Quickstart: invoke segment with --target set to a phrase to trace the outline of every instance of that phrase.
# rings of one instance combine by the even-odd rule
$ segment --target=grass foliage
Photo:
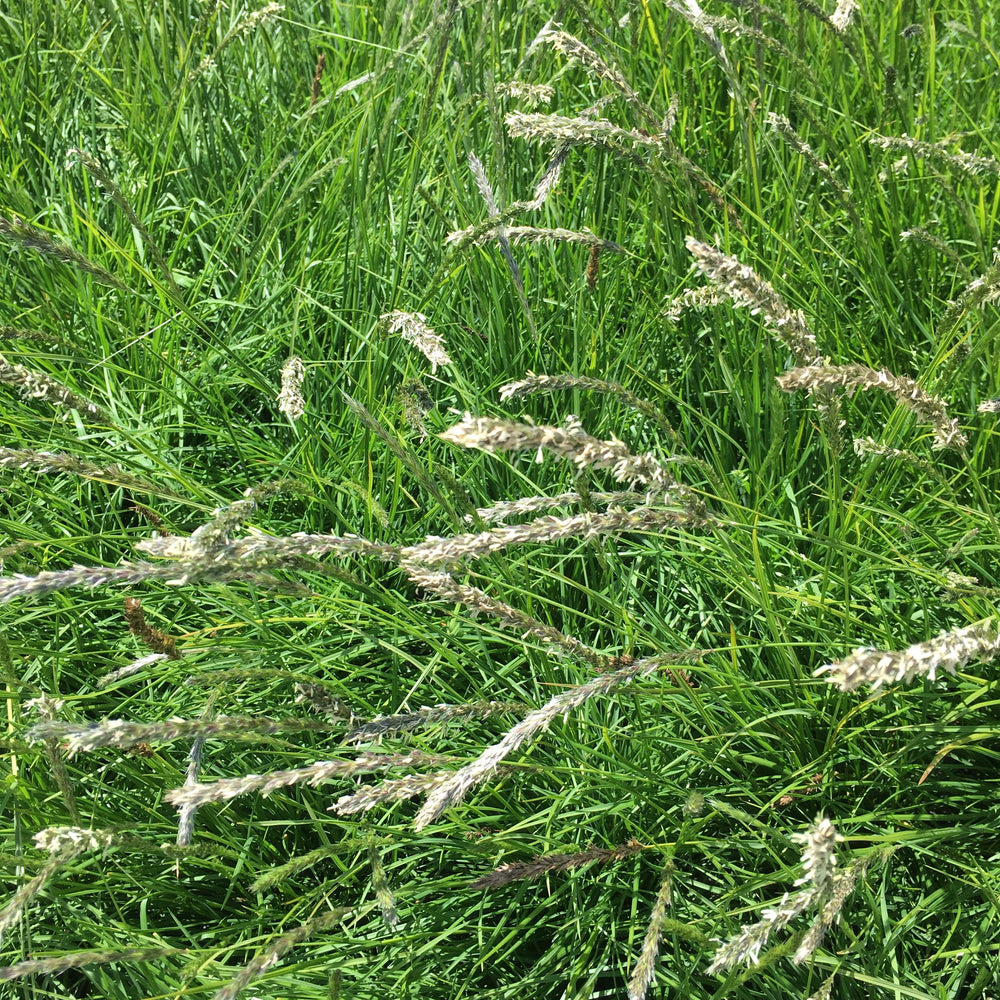
[[[257,9],[207,0],[26,0],[1,14],[0,367],[4,740],[2,960],[10,997],[350,997],[354,998],[831,997],[986,998],[998,980],[997,697],[994,668],[1000,457],[990,399],[1000,393],[997,242],[1000,6],[962,0],[929,5],[735,1],[512,4],[497,0],[290,1]],[[873,670],[846,691],[816,672],[861,646]],[[470,778],[462,794],[439,795],[455,772]],[[375,799],[356,812],[336,803],[361,791]],[[493,504],[562,493],[502,513]],[[947,650],[972,625],[967,656]]]

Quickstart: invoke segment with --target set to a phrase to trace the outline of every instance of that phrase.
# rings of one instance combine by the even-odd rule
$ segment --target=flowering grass
[[[6,694],[0,970],[11,996],[332,998],[905,997],[986,1000],[1000,982],[996,865],[998,354],[996,10],[971,0],[936,5],[691,3],[536,6],[450,0],[348,5],[29,1],[0,20],[3,114],[0,295],[1,665]]]

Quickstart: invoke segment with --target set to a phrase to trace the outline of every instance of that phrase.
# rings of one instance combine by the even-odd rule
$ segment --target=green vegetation
[[[997,242],[1000,7],[971,0],[852,4],[650,2],[530,4],[436,0],[246,6],[203,0],[25,0],[0,15],[0,398],[2,667],[7,709],[2,788],[4,996],[331,998],[812,997],[987,998],[1000,977],[996,647],[999,459],[991,397],[1000,394]]]

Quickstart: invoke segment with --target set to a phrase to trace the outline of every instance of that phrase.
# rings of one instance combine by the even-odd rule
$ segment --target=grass
[[[539,10],[498,2],[242,5],[31,0],[1,16],[0,381],[5,691],[2,954],[11,997],[160,996],[582,998],[595,996],[988,998],[997,985],[996,598],[998,447],[988,400],[1000,394],[997,310],[997,13],[976,1],[865,6],[842,31],[806,2],[713,4],[699,21],[686,4],[563,4]],[[913,680],[841,690],[816,671],[862,647],[895,652],[976,625],[969,657],[928,646],[937,679],[896,658]],[[741,297],[688,250],[704,243],[771,284]],[[616,245],[599,254],[559,239],[503,244],[501,225],[586,232]],[[511,203],[531,201],[561,142],[537,134],[553,127],[572,140],[545,203],[504,215]],[[240,791],[217,782],[308,767],[333,762],[315,787],[288,774]],[[577,499],[512,514],[505,529],[488,509],[499,502],[569,493]],[[398,312],[422,315],[450,360],[424,356]],[[784,391],[777,378],[797,366],[842,388]],[[410,796],[351,813],[339,799],[388,793],[414,777]],[[825,905],[830,926],[801,963],[791,959]],[[708,972],[742,927],[750,959]],[[510,81],[553,88],[538,108],[503,89]],[[492,420],[475,448],[462,446],[463,413]],[[797,310],[816,339],[816,358],[787,332]],[[431,809],[445,773],[472,783]],[[571,378],[506,394],[527,372]],[[516,112],[564,119],[520,119],[528,137],[512,136],[504,118]],[[508,751],[495,772],[472,767],[496,745]],[[475,227],[481,245],[446,244],[448,233]],[[688,309],[697,288],[715,288],[716,305]],[[301,418],[287,375],[301,358]],[[945,420],[968,439],[939,448]],[[182,812],[175,795],[183,787],[205,801]]]

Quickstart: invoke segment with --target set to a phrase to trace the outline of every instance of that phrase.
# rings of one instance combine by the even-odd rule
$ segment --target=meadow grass
[[[11,997],[491,998],[696,997],[988,998],[1000,981],[996,685],[998,318],[998,12],[986,3],[683,2],[529,5],[461,0],[340,4],[28,0],[0,16],[0,284],[1,665],[6,693],[0,975]]]

